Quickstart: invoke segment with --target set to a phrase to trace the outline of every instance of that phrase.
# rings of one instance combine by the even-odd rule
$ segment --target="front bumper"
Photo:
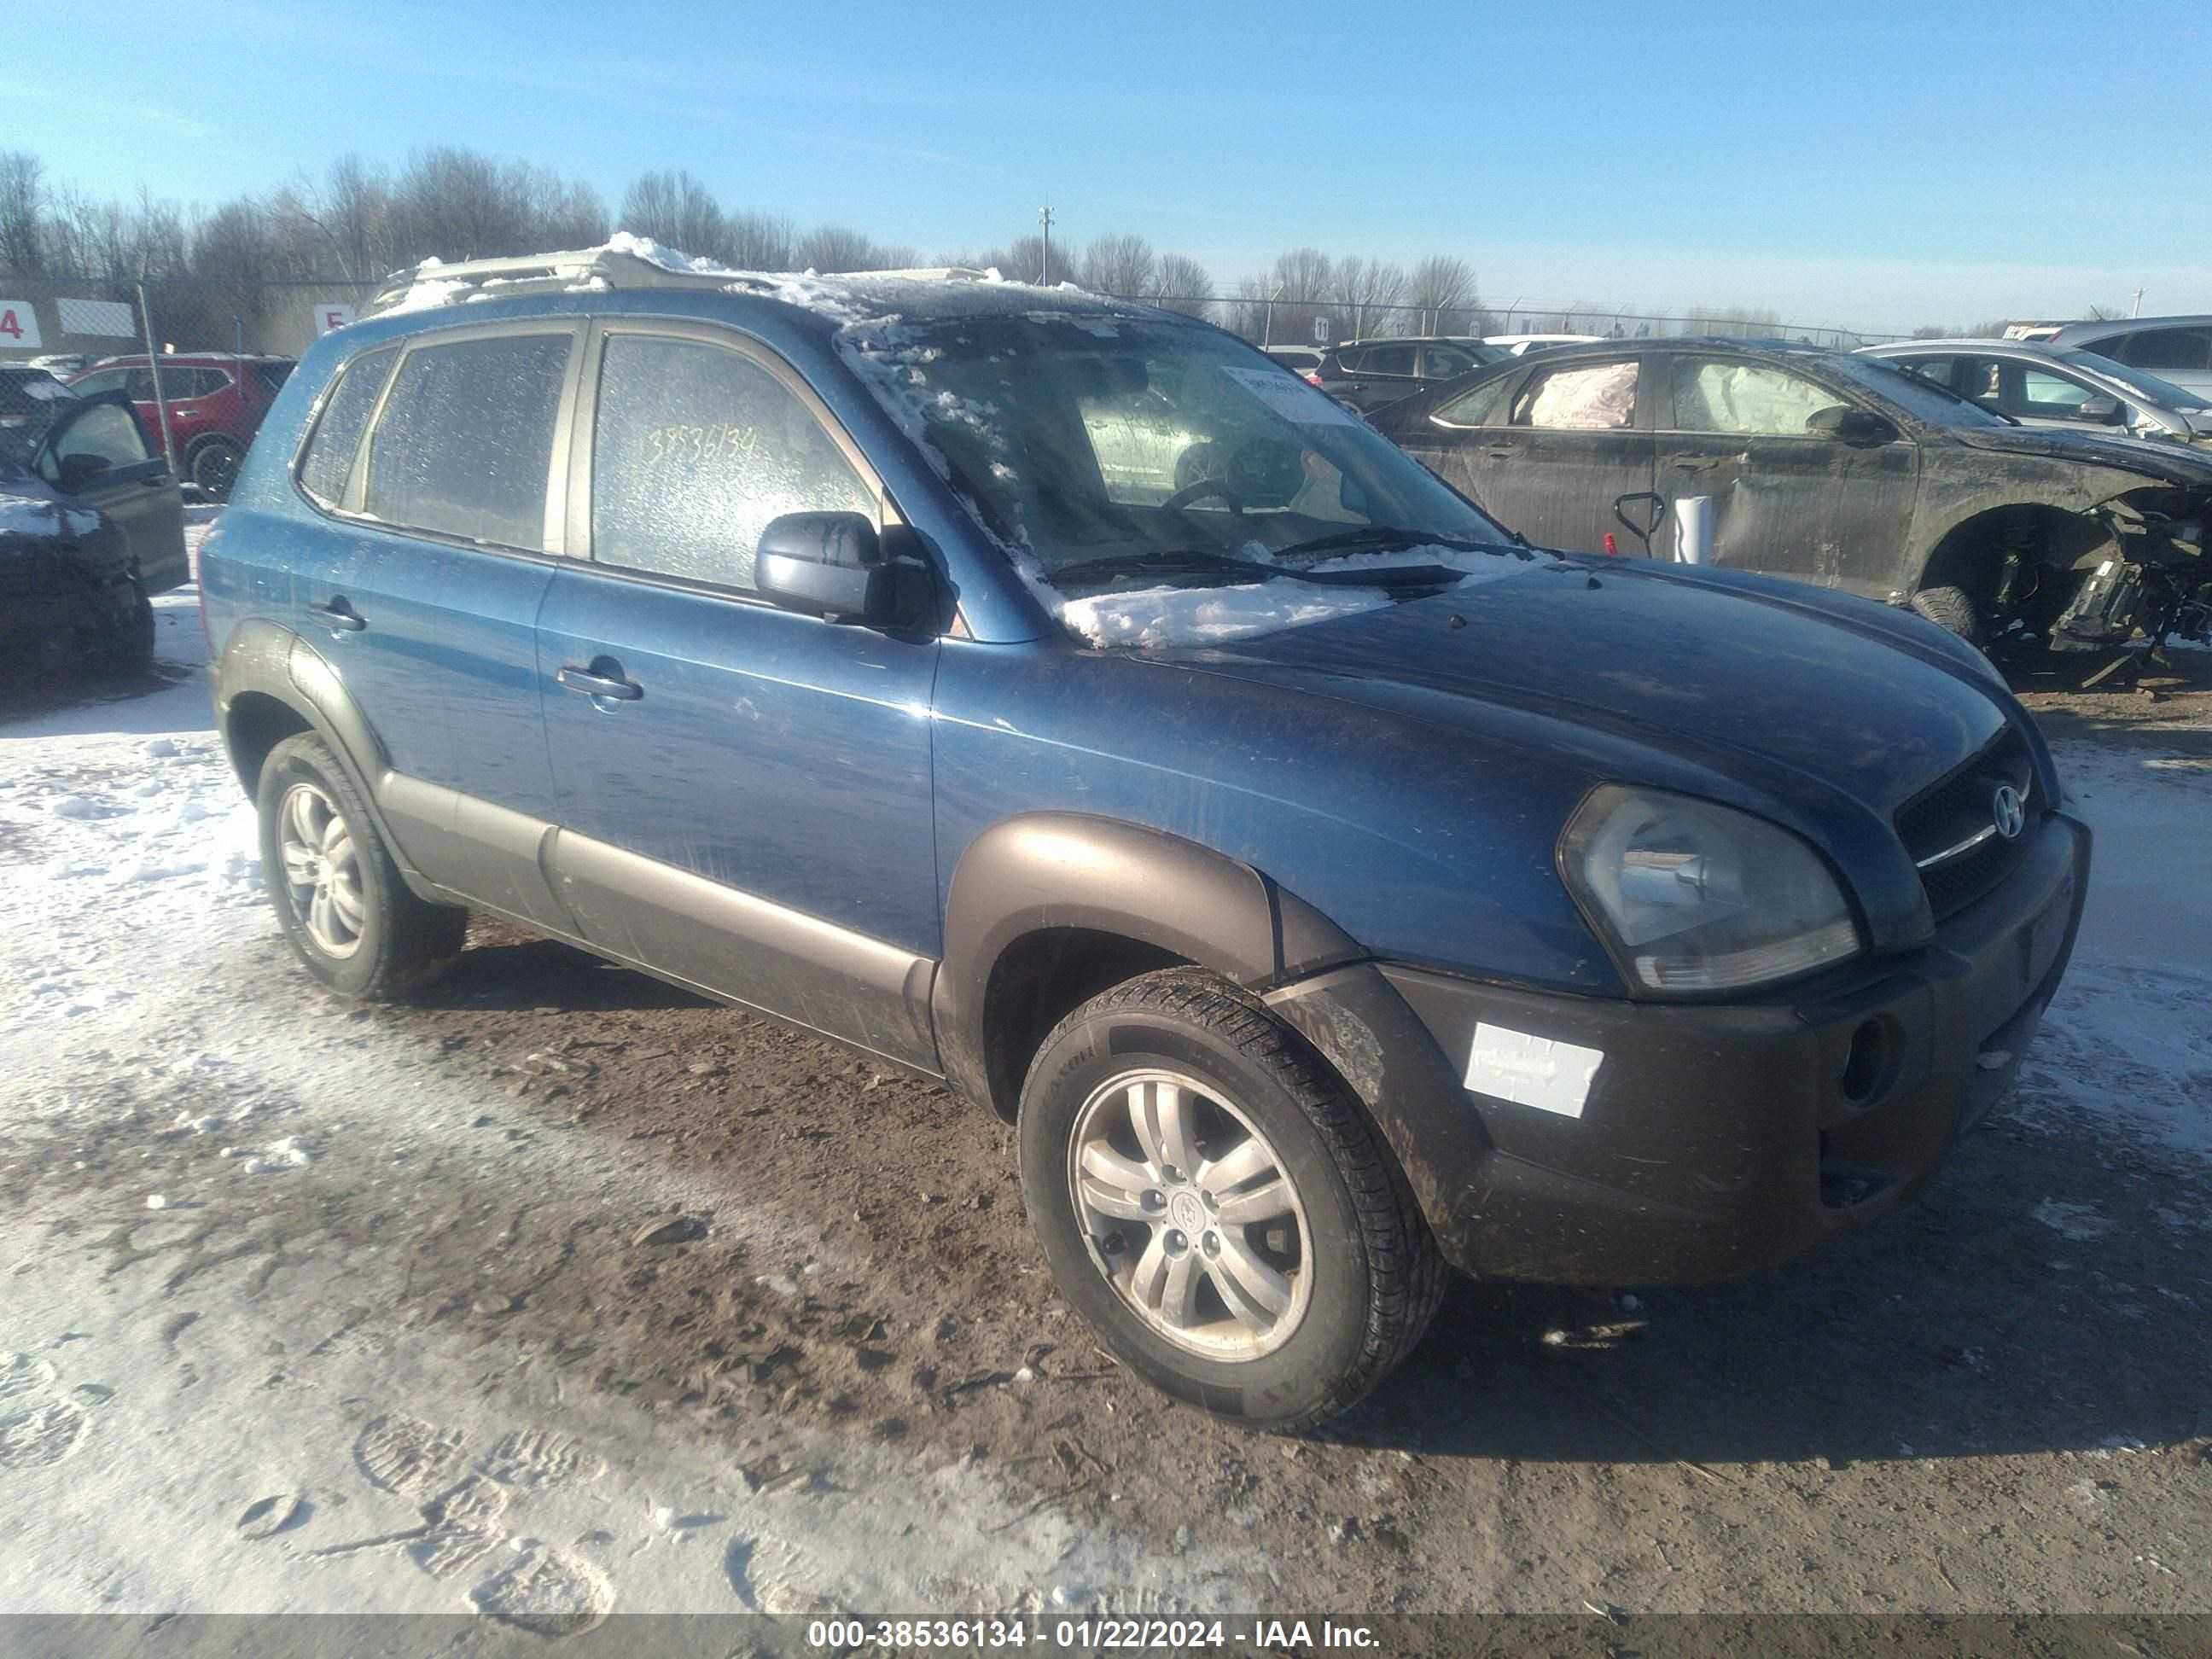
[[[1479,1276],[1605,1285],[1711,1282],[1769,1267],[1896,1207],[1928,1183],[1957,1141],[2008,1089],[2069,957],[2087,887],[2091,836],[2082,823],[2054,813],[2005,883],[1941,927],[1934,943],[1910,958],[1867,964],[1857,974],[1786,989],[1771,1000],[1722,1006],[1638,1004],[1504,988],[1385,963],[1357,963],[1279,990],[1267,1000],[1321,1048],[1367,1103],[1395,1148],[1447,1259]],[[1574,1116],[1469,1091],[1463,1085],[1478,1024],[1598,1051],[1603,1057]]]

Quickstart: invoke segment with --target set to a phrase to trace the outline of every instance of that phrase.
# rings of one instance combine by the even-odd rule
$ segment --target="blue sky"
[[[354,152],[396,163],[415,145],[454,142],[587,177],[613,204],[641,169],[688,165],[728,204],[840,221],[936,256],[1023,234],[1048,198],[1069,239],[1130,229],[1201,259],[1224,288],[1293,244],[1402,259],[1445,251],[1474,264],[1486,300],[1771,305],[1789,320],[1887,328],[2124,306],[2140,284],[2147,312],[2212,309],[2212,208],[2204,105],[2212,96],[2212,33],[2203,0],[1827,4],[1210,5],[634,4],[387,0],[327,8],[252,0],[192,6],[112,3],[42,8],[45,46],[0,69],[10,145],[37,149],[60,183],[210,204]]]

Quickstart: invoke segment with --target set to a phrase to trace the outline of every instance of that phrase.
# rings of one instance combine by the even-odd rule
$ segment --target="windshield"
[[[1910,372],[1904,365],[1880,358],[1849,354],[1833,354],[1822,359],[1823,365],[1840,376],[1855,382],[1926,424],[1940,427],[2004,427],[2018,425],[1933,381]]]
[[[1250,565],[1300,568],[1364,547],[1419,545],[1422,538],[1502,546],[1514,538],[1352,414],[1281,366],[1231,337],[1201,326],[1091,314],[1036,313],[915,324],[893,319],[847,329],[843,341],[875,394],[945,462],[951,480],[1032,574],[1068,592],[1093,591],[1174,558],[1176,581],[1252,581]]]
[[[2059,354],[2069,362],[2130,387],[2154,406],[2169,410],[2202,412],[2212,407],[2200,394],[2089,350],[2074,349]]]

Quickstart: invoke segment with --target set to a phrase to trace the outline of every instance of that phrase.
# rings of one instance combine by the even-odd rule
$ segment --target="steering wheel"
[[[1241,498],[1219,478],[1201,478],[1176,491],[1162,504],[1164,509],[1179,510],[1207,495],[1218,496],[1227,504],[1233,515],[1242,517],[1244,510]]]

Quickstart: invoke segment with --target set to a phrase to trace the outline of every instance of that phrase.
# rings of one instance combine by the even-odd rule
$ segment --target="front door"
[[[931,710],[937,645],[785,611],[757,598],[752,579],[756,544],[769,520],[793,511],[859,511],[881,524],[881,489],[796,374],[757,347],[711,330],[643,321],[606,325],[587,372],[571,514],[572,546],[588,541],[590,557],[556,574],[539,618],[538,667],[562,832],[550,854],[563,896],[594,943],[651,967],[891,1057],[933,1068],[927,985],[940,943],[931,796]]]
[[[1887,599],[1917,498],[1918,450],[1902,434],[1880,443],[1850,443],[1808,429],[1809,417],[1840,405],[1859,407],[1854,400],[1821,383],[1765,362],[1723,355],[1682,354],[1668,359],[1665,392],[1672,405],[1656,434],[1657,489],[1668,501],[1670,518],[1679,521],[1686,498],[1704,497],[1712,527],[1710,561]],[[1672,552],[1671,534],[1662,532],[1660,550]]]
[[[164,459],[152,451],[127,398],[111,392],[66,408],[43,437],[35,465],[40,477],[67,495],[70,507],[104,513],[125,538],[147,592],[162,592],[191,580],[184,544],[181,497]]]

